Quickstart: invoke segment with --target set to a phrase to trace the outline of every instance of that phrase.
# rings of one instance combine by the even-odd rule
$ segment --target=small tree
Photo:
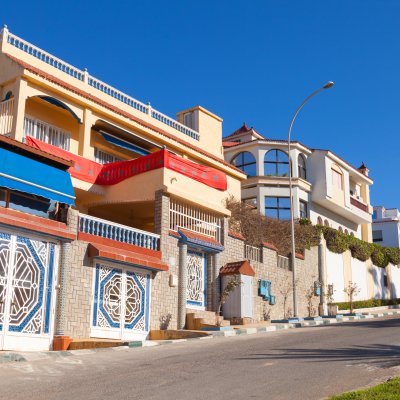
[[[305,296],[307,300],[307,305],[308,317],[311,317],[315,315],[316,313],[316,309],[314,305],[313,306],[314,292],[314,285],[312,284],[307,290],[306,288],[306,292]]]
[[[235,289],[235,288],[239,286],[243,283],[236,274],[228,282],[221,294],[220,297],[217,311],[216,312],[216,325],[220,327],[221,323],[220,318],[219,318],[222,306],[226,301],[231,294]]]
[[[353,307],[354,297],[356,297],[360,291],[360,287],[359,289],[357,283],[353,283],[352,281],[349,281],[347,287],[344,288],[344,292],[348,295],[349,299],[350,312],[352,315],[353,311]]]
[[[286,308],[287,304],[287,300],[288,300],[293,291],[293,285],[289,280],[288,276],[286,276],[284,281],[282,285],[279,290],[279,291],[283,298],[284,319],[289,319],[292,315],[292,310],[288,308],[289,309]],[[297,280],[296,283],[297,285]]]

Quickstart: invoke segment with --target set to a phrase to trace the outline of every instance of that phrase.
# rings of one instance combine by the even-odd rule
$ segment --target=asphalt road
[[[207,399],[277,399],[306,400],[321,399],[334,394],[374,384],[400,374],[400,319],[395,317],[383,319],[283,331],[274,333],[191,341],[177,344],[128,350],[106,351],[88,354],[83,351],[78,355],[62,358],[0,364],[0,399],[41,399],[95,400],[102,399],[150,399],[154,400]]]

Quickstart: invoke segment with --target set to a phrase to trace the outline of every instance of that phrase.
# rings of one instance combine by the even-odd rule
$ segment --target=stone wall
[[[169,265],[169,272],[157,272],[152,282],[150,329],[160,329],[162,320],[169,319],[168,329],[176,329],[177,325],[178,307],[178,286],[174,287],[170,287],[169,280],[170,275],[174,275],[177,281],[179,264],[179,256],[178,239],[170,235],[169,230],[169,197],[161,191],[157,191],[155,198],[155,233],[160,234],[160,249],[162,253],[162,258],[163,262]]]
[[[65,326],[65,334],[75,339],[80,338],[86,338],[90,337],[92,297],[93,275],[93,268],[92,263],[87,256],[87,251],[88,243],[81,241],[75,241],[71,243],[70,258],[70,264],[68,267],[68,290],[66,295],[65,312],[66,321]]]

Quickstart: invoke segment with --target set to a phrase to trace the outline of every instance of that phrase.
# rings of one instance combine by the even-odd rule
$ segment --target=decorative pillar
[[[81,125],[80,123],[79,130],[79,145],[78,154],[83,157],[90,159],[93,159],[94,155],[94,148],[90,145],[91,137],[91,131],[94,120],[93,115],[91,110],[85,107],[83,114],[83,121]]]
[[[213,261],[213,310],[217,312],[219,302],[220,294],[220,283],[219,272],[221,267],[220,262],[220,253],[216,253],[212,255]]]
[[[187,243],[179,243],[179,283],[178,288],[179,286],[178,297],[178,329],[184,329],[186,322],[186,313],[187,291]]]
[[[20,78],[16,84],[16,91],[14,94],[14,104],[11,135],[15,140],[22,142],[24,138],[24,127],[25,109],[27,97],[27,91],[28,85],[26,80]]]
[[[319,315],[327,315],[326,291],[327,290],[326,285],[327,285],[326,268],[325,249],[326,245],[325,244],[325,240],[321,237],[321,242],[318,247],[318,257],[319,277],[319,281],[321,285],[320,299],[319,310]]]
[[[67,300],[70,265],[70,261],[71,243],[62,243],[61,246],[60,263],[58,283],[57,305],[56,312],[55,337],[53,343],[53,350],[67,350],[71,341],[70,337],[65,335],[66,319],[65,312]]]

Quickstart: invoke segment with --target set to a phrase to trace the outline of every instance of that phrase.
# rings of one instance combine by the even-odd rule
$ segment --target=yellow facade
[[[160,190],[206,209],[212,210],[225,215],[230,215],[224,204],[224,199],[231,195],[240,199],[240,181],[245,177],[242,173],[224,162],[222,151],[222,119],[201,107],[190,109],[196,116],[197,132],[192,129],[185,134],[186,128],[178,122],[186,111],[178,114],[178,120],[175,124],[169,120],[162,123],[165,116],[152,108],[137,101],[130,105],[125,103],[133,100],[115,89],[112,96],[97,88],[96,84],[105,84],[95,79],[94,83],[86,72],[75,70],[82,74],[80,79],[29,54],[3,40],[1,44],[0,63],[3,67],[0,71],[0,96],[3,100],[8,92],[12,92],[14,99],[11,131],[7,133],[13,138],[22,141],[26,130],[26,119],[35,120],[37,124],[44,123],[70,135],[68,150],[72,153],[94,161],[95,149],[102,151],[119,160],[128,160],[141,156],[131,151],[109,144],[98,131],[106,124],[110,127],[108,131],[127,141],[146,142],[147,151],[154,152],[163,146],[176,154],[202,165],[215,168],[227,175],[228,187],[226,191],[217,190],[176,172],[166,169],[151,171],[132,177],[114,186],[103,188],[73,178],[74,185],[77,192],[77,205],[81,211],[86,212],[92,208],[107,204],[141,203],[154,201],[154,192]],[[66,110],[43,100],[41,96],[47,96],[58,100],[68,109]],[[121,100],[115,99],[116,93],[121,95]],[[198,134],[199,140],[189,136]]]

